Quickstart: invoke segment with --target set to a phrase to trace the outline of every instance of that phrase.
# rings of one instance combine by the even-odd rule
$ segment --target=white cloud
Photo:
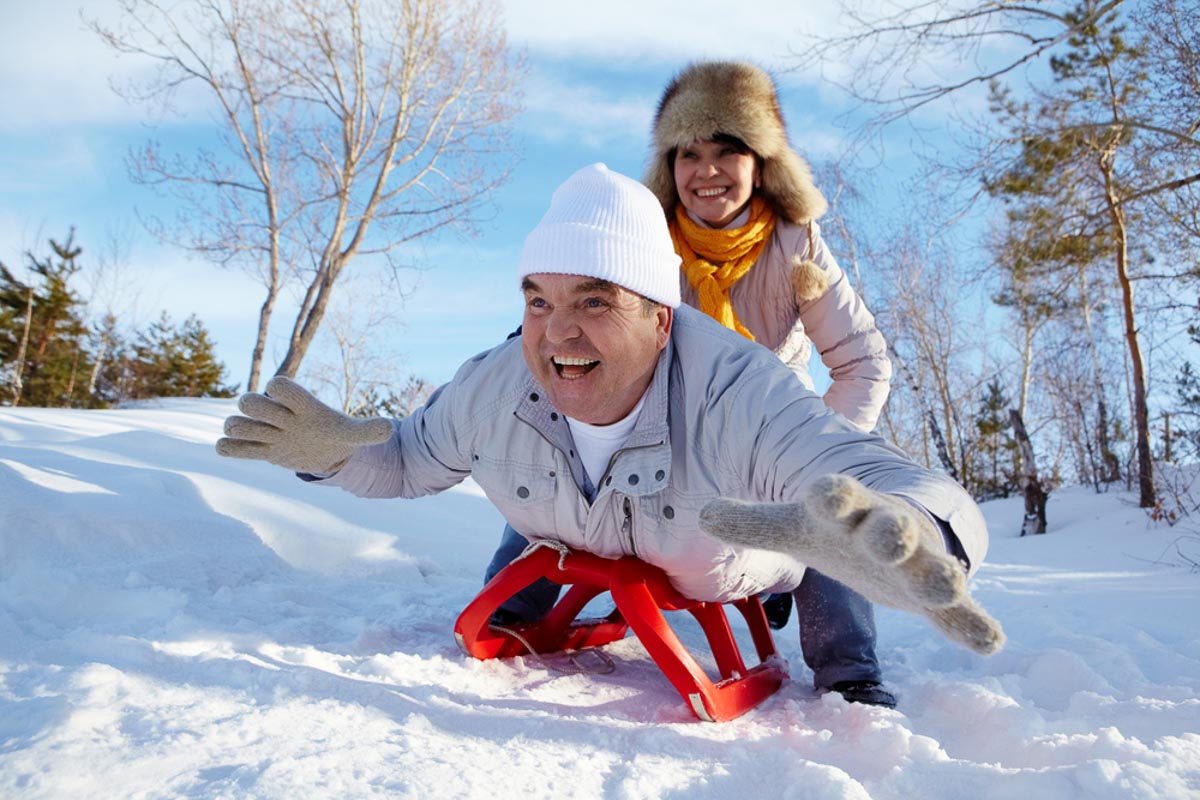
[[[583,61],[629,70],[639,64],[660,64],[674,69],[695,58],[746,57],[772,70],[782,70],[794,61],[788,50],[798,42],[800,28],[813,32],[829,25],[831,12],[798,11],[792,2],[757,3],[754,14],[732,13],[728,3],[690,3],[683,14],[672,4],[615,0],[604,4],[546,3],[539,0],[509,0],[504,3],[509,39],[535,56]],[[0,131],[17,131],[91,123],[111,124],[158,120],[147,107],[130,103],[115,94],[111,87],[148,74],[153,65],[148,58],[115,55],[85,24],[84,17],[115,26],[122,16],[116,0],[93,0],[81,8],[78,0],[42,0],[7,3],[3,13],[5,45],[0,51],[0,86],[4,86],[5,113],[0,118]],[[599,93],[571,92],[563,108],[581,119],[592,112],[613,110]],[[634,104],[620,116],[604,115],[616,125],[621,118],[644,117],[648,100],[634,97]],[[177,98],[185,109],[204,107],[207,99],[199,91]],[[808,82],[809,76],[780,73],[780,80]],[[527,96],[533,97],[537,87],[528,87]]]
[[[5,47],[0,48],[0,84],[5,86],[5,113],[0,124],[5,129],[28,129],[72,122],[111,121],[129,113],[128,105],[113,94],[107,83],[108,76],[122,70],[122,65],[82,23],[76,4],[59,0],[46,0],[38,3],[10,3],[4,13]],[[109,4],[95,5],[101,10]]]
[[[557,62],[537,64],[525,83],[525,104],[520,126],[527,136],[556,145],[590,152],[600,159],[640,164],[648,153],[654,115],[661,93],[675,71],[675,67],[643,70],[637,73],[555,69]],[[781,103],[793,146],[809,157],[833,157],[844,144],[844,135],[833,121],[843,109],[844,98],[824,97],[812,87],[779,81]]]
[[[115,24],[120,18],[120,9],[113,0],[94,0],[82,8],[76,0],[40,0],[36,2],[6,2],[3,13],[4,45],[0,50],[0,86],[4,87],[4,114],[0,116],[0,132],[34,130],[93,123],[105,124],[159,121],[150,108],[127,102],[113,91],[112,87],[146,74],[152,67],[149,59],[130,56],[117,57],[86,25],[84,19],[97,19],[104,24]],[[176,100],[182,109],[200,108],[205,102],[198,92],[183,91]]]
[[[673,3],[638,0],[608,0],[604,3],[546,2],[542,0],[504,0],[506,23],[512,41],[549,56],[574,58],[587,57],[602,62],[628,61],[678,63],[700,58],[750,58],[768,68],[778,68],[793,60],[791,50],[801,42],[801,33],[816,34],[831,31],[839,18],[836,4],[799,4],[785,0],[761,0],[743,8],[728,2],[701,2]]]
[[[548,4],[534,0],[504,0],[510,42],[529,51],[531,72],[525,83],[525,110],[520,129],[535,139],[558,145],[574,145],[609,159],[624,151],[630,163],[640,163],[646,154],[654,112],[663,89],[673,74],[693,60],[720,58],[746,59],[770,71],[778,84],[793,143],[807,154],[817,157],[838,152],[843,138],[831,119],[844,109],[845,98],[831,92],[816,68],[798,69],[798,49],[804,46],[804,36],[830,33],[840,22],[835,5],[799,9],[795,2],[758,2],[750,14],[725,2],[653,3],[616,0],[599,6],[577,3]]]
[[[586,149],[601,151],[619,142],[627,142],[632,138],[640,143],[648,140],[654,108],[661,86],[612,85],[611,81],[603,85],[561,72],[542,70],[530,75],[525,84],[524,130],[542,139],[562,144],[574,143]]]

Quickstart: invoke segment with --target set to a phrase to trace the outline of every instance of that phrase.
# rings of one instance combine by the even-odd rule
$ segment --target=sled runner
[[[595,647],[621,639],[630,628],[698,718],[708,721],[726,721],[744,714],[776,691],[787,674],[785,661],[778,656],[760,600],[755,596],[731,603],[746,620],[760,663],[747,670],[722,604],[690,600],[674,590],[661,570],[633,557],[611,560],[565,548],[539,547],[502,569],[464,610],[455,623],[455,638],[465,653],[479,659],[514,657],[532,652],[546,653]],[[520,639],[489,627],[489,618],[504,601],[542,576],[570,586],[543,620],[510,626]],[[704,630],[722,678],[714,683],[679,640],[664,618],[662,610],[691,612]],[[597,594],[609,591],[617,608],[604,619],[576,620],[577,615]]]

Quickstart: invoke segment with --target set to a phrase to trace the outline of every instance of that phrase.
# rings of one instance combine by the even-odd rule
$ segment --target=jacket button
[[[662,481],[665,477],[665,471],[659,469],[655,474],[655,479],[658,481]]]
[[[539,395],[536,393],[531,393],[529,397],[530,400],[535,403],[539,401]]]
[[[663,514],[666,519],[670,520],[674,519],[675,513],[673,507],[668,505],[663,508]]]
[[[528,488],[524,486],[520,486],[517,490],[517,496],[522,499],[528,498],[530,493]]]
[[[637,485],[639,482],[639,476],[636,474],[632,474],[628,477],[628,481],[630,485]]]
[[[557,413],[553,412],[550,415],[552,421],[557,421],[559,417]]]

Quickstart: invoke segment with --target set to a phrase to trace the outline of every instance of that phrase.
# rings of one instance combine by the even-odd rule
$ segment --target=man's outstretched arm
[[[967,590],[965,565],[947,553],[943,538],[933,521],[904,500],[869,489],[846,475],[827,475],[815,481],[798,503],[749,503],[721,498],[708,504],[701,513],[700,526],[706,533],[731,544],[786,553],[859,592],[872,602],[923,615],[951,639],[981,654],[991,654],[1001,648],[1006,640],[1000,624],[977,603]]]

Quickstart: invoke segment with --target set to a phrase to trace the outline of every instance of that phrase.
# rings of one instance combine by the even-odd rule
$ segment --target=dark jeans
[[[513,613],[519,620],[530,621],[539,619],[546,615],[556,602],[562,586],[545,578],[540,578],[528,587],[519,592],[500,606],[501,609]],[[485,583],[489,581],[502,569],[517,558],[529,543],[527,539],[511,527],[506,525],[499,545],[485,573]]]
[[[812,569],[807,569],[801,582],[793,593],[800,629],[801,648],[804,660],[814,674],[814,683],[817,688],[828,688],[837,682],[865,680],[883,682],[875,652],[876,632],[873,605],[858,593]],[[557,600],[561,585],[542,578],[503,603],[500,607],[523,620],[536,620],[546,615]],[[518,557],[528,544],[527,540],[510,526],[506,526],[500,543],[486,571],[485,582]]]
[[[873,605],[863,596],[835,580],[809,568],[793,593],[799,624],[801,648],[804,660],[814,674],[814,685],[818,688],[828,688],[841,681],[883,681],[876,654],[876,629]]]

